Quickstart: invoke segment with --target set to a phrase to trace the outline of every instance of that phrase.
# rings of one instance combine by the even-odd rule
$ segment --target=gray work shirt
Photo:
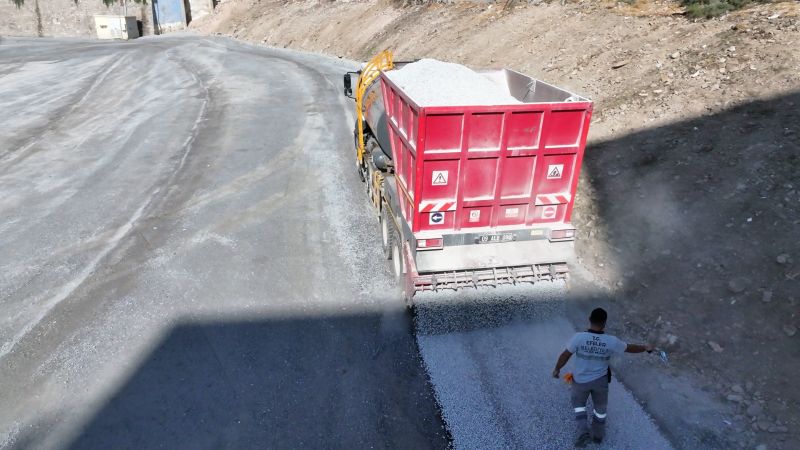
[[[580,332],[574,335],[567,344],[567,350],[575,356],[575,367],[573,373],[574,381],[578,383],[587,383],[607,375],[610,357],[616,354],[623,353],[627,347],[626,343],[614,336],[600,333]]]

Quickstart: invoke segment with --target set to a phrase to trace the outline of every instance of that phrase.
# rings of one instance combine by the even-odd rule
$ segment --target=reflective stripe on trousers
[[[576,422],[578,435],[588,432],[589,428],[587,409],[587,401],[591,398],[593,406],[593,419],[591,425],[592,436],[602,439],[605,433],[605,425],[607,414],[606,410],[608,397],[608,379],[604,376],[587,383],[572,383],[571,400]]]

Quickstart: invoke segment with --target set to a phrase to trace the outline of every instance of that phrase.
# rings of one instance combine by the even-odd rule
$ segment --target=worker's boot
[[[589,443],[591,441],[591,437],[589,433],[585,432],[580,435],[577,439],[575,443],[575,448],[585,448]]]

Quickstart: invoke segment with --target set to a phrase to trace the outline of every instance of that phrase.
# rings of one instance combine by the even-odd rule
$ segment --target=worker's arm
[[[655,347],[649,344],[627,344],[625,351],[627,353],[636,353],[649,352],[654,351]]]
[[[564,367],[572,355],[571,351],[564,350],[559,357],[555,368],[553,372],[553,378],[559,378],[560,374],[560,370]]]

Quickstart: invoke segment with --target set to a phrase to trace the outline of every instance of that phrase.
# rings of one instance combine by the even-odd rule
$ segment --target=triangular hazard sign
[[[434,179],[432,184],[436,185],[439,184],[447,184],[447,181],[443,173],[439,173]]]
[[[561,174],[559,170],[559,166],[555,165],[556,166],[552,166],[552,170],[549,172],[548,177],[551,178],[560,178],[561,176]]]

